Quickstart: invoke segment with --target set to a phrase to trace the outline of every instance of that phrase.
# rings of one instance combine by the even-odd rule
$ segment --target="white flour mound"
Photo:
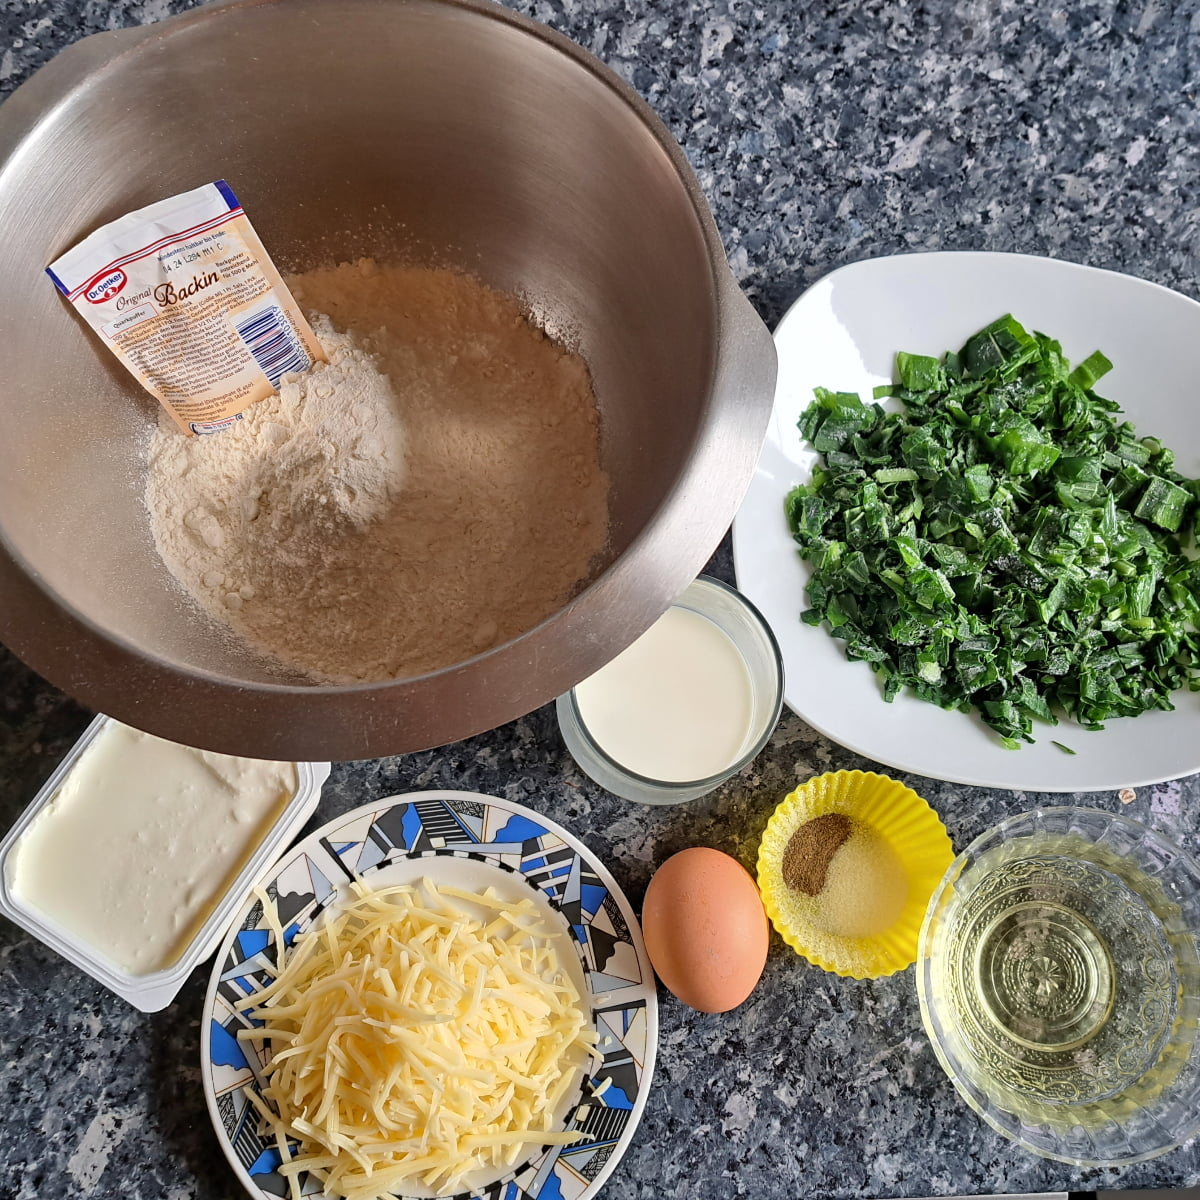
[[[600,467],[598,417],[586,365],[530,324],[515,300],[450,270],[380,266],[366,260],[296,277],[289,281],[330,360],[283,382],[279,394],[252,406],[229,431],[206,437],[184,437],[163,414],[150,446],[145,496],[154,542],[165,564],[189,595],[263,657],[319,681],[345,682],[407,677],[450,665],[530,629],[567,601],[587,578],[608,541],[607,477]]]

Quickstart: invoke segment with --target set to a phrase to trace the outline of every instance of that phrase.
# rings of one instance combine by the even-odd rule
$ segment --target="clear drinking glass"
[[[582,718],[574,689],[558,698],[556,705],[557,719],[565,742],[576,763],[590,778],[617,796],[648,804],[674,804],[701,797],[738,772],[761,752],[780,717],[783,701],[783,665],[777,641],[760,612],[739,592],[713,577],[699,576],[674,603],[711,621],[732,640],[748,671],[751,695],[751,717],[740,755],[721,772],[705,778],[681,782],[652,779],[627,769],[595,741]]]

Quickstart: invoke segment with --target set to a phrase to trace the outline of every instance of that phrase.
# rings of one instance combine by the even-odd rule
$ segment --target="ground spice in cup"
[[[782,859],[781,872],[785,886],[809,896],[817,896],[824,889],[831,860],[853,832],[853,822],[842,813],[826,813],[804,823],[795,830],[786,847]]]

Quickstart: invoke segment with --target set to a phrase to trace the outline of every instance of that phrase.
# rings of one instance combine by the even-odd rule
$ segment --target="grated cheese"
[[[486,1169],[496,1177],[516,1164],[528,1147],[572,1143],[580,1134],[554,1130],[555,1112],[595,1043],[580,996],[561,964],[531,898],[515,904],[489,889],[480,895],[425,881],[374,890],[359,880],[351,885],[354,898],[321,927],[299,935],[287,949],[271,904],[263,897],[278,953],[274,979],[251,997],[245,1014],[265,1024],[239,1032],[240,1039],[269,1044],[262,1098],[249,1088],[245,1092],[280,1150],[293,1200],[300,1200],[299,1175],[310,1171],[330,1194],[350,1200],[381,1200],[417,1182],[440,1193],[458,1191],[465,1177]],[[491,916],[478,920],[466,906],[483,907]]]

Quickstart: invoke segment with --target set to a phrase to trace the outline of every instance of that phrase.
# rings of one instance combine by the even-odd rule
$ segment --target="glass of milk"
[[[699,576],[649,631],[605,666],[557,700],[557,717],[566,745],[582,771],[607,790],[624,798],[650,804],[672,804],[697,798],[713,790],[759,754],[779,719],[783,701],[783,667],[777,641],[762,616],[740,593],[715,578]]]

